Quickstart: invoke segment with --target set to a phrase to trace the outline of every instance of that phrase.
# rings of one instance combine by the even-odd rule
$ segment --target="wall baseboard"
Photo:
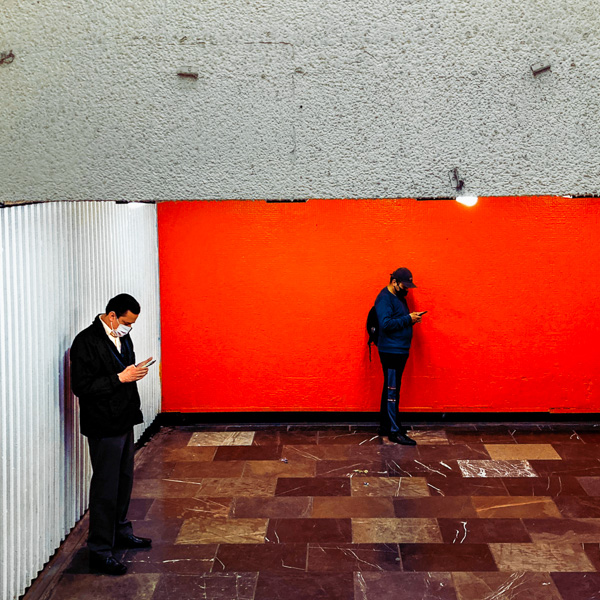
[[[160,426],[211,425],[241,425],[310,424],[339,425],[354,424],[375,425],[379,424],[379,413],[375,412],[246,412],[224,413],[195,413],[165,412],[159,414],[151,427]],[[437,424],[484,423],[583,423],[600,428],[600,414],[596,413],[503,412],[484,413],[480,412],[450,413],[412,413],[400,413],[400,418],[403,423],[410,424],[426,423]]]

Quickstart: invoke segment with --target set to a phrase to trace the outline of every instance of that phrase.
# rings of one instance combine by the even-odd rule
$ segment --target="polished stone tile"
[[[456,572],[452,576],[457,594],[459,600],[562,600],[560,595],[551,578],[550,573],[540,573],[518,572],[509,573],[503,572],[482,572],[476,573]]]
[[[545,475],[537,478],[503,478],[502,481],[511,496],[547,496],[554,497],[564,495],[585,495],[585,492],[575,477],[564,475]]]
[[[134,484],[132,492],[132,498],[193,498],[201,486],[201,483],[174,479],[142,479],[138,480],[134,479]]]
[[[217,551],[217,544],[208,545],[190,545],[186,546],[166,545],[158,545],[149,550],[129,550],[122,561],[128,568],[128,573],[169,573],[181,575],[193,575],[197,573],[210,572],[213,566],[213,562]]]
[[[600,477],[579,477],[578,482],[585,491],[586,494],[590,496],[600,496]]]
[[[457,460],[450,459],[446,461],[422,461],[417,459],[411,460],[396,460],[387,458],[383,464],[383,468],[388,471],[389,476],[416,476],[421,477],[425,476],[456,477],[463,477]]]
[[[256,431],[254,438],[253,445],[268,445],[272,446],[291,445],[303,445],[316,444],[318,440],[318,431]]]
[[[64,574],[51,594],[50,600],[80,600],[84,598],[88,600],[104,600],[108,597],[112,600],[152,600],[160,577],[158,574],[128,574],[118,577],[94,574],[86,575]]]
[[[282,477],[278,479],[275,491],[275,496],[349,496],[351,492],[350,478],[327,478],[323,477],[319,478],[284,478]]]
[[[241,476],[246,463],[243,461],[222,461],[214,462],[181,462],[174,465],[169,479],[193,479],[197,480],[203,478],[219,478],[223,477],[236,478]]]
[[[268,520],[263,518],[248,518],[226,519],[204,518],[191,518],[184,521],[176,540],[176,544],[192,544],[196,545],[205,544],[243,544],[264,543]]]
[[[286,571],[291,570],[305,572],[307,562],[307,545],[295,543],[289,544],[282,543],[280,544],[219,544],[214,563],[213,572],[229,571],[229,572]]]
[[[475,478],[453,477],[444,477],[436,475],[426,477],[427,486],[431,495],[448,496],[492,496],[509,495],[501,478]]]
[[[216,518],[221,517],[227,517],[230,511],[232,500],[231,498],[178,498],[174,499],[158,499],[154,501],[146,517],[155,520],[185,519],[194,517],[211,516]]]
[[[598,600],[600,597],[600,573],[562,573],[559,572],[551,574],[552,578],[562,597],[562,600]]]
[[[294,519],[288,518],[286,519],[270,519],[267,531],[266,541],[271,543],[352,543],[351,519]]]
[[[282,455],[289,459],[301,457],[316,461],[321,460],[349,460],[353,446],[347,444],[339,445],[284,445]]]
[[[165,519],[151,519],[147,518],[144,520],[136,521],[132,520],[133,530],[134,534],[138,536],[151,538],[154,546],[164,544],[173,544],[176,539],[184,520],[175,518]]]
[[[582,542],[596,543],[600,544],[600,519],[586,518],[577,519],[563,518],[561,519],[524,519],[523,522],[533,541],[539,543],[564,543],[571,544]]]
[[[192,437],[194,430],[183,427],[162,427],[159,432],[149,441],[149,446],[161,444],[159,445],[164,448],[171,447],[181,447],[187,445]]]
[[[334,598],[432,600],[560,600],[548,573],[553,569],[562,586],[562,598],[585,600],[591,589],[581,585],[600,570],[600,430],[571,427],[455,424],[439,427],[420,424],[409,432],[418,442],[418,447],[400,447],[376,436],[376,427],[277,427],[261,428],[191,427],[161,431],[136,455],[136,482],[130,512],[136,534],[154,538],[153,549],[123,551],[119,556],[130,567],[128,576],[117,579],[94,575],[94,583],[107,580],[125,584],[123,588],[99,589],[101,597],[156,600],[197,598],[253,600],[259,571],[265,577],[257,598]],[[74,555],[66,575],[87,578],[89,570],[85,548]],[[150,575],[157,584],[149,588],[126,583]],[[95,598],[96,586],[77,599]],[[194,441],[216,445],[188,445],[196,433]]]
[[[596,423],[595,425],[595,429],[587,428],[581,428],[577,425],[576,431],[580,438],[583,443],[592,444],[600,444],[600,425]]]
[[[416,543],[420,542],[425,543],[429,542],[434,543],[441,542],[442,540],[436,519],[420,518],[354,518],[352,522],[352,538],[354,543]]]
[[[530,461],[530,465],[540,477],[550,475],[566,475],[578,477],[592,477],[600,476],[600,460],[588,459],[586,460],[566,460],[556,461],[536,460]]]
[[[556,505],[564,517],[579,518],[600,518],[600,497],[578,496],[563,496],[555,498]]]
[[[525,527],[520,519],[483,519],[479,518],[457,519],[438,518],[438,524],[444,543],[449,544],[507,542],[530,542],[531,539]]]
[[[560,518],[561,515],[556,505],[551,498],[538,496],[514,496],[492,497],[479,496],[470,498],[477,512],[477,516],[481,518],[546,518],[551,517]]]
[[[214,461],[260,461],[279,460],[282,456],[282,446],[222,446],[217,449],[214,457]]]
[[[266,497],[273,496],[277,483],[277,479],[273,477],[252,478],[248,477],[239,479],[235,478],[211,478],[203,479],[196,489],[195,497],[235,497],[239,496],[256,497]]]
[[[311,599],[336,600],[354,600],[354,586],[352,573],[302,573],[286,574],[275,572],[260,572],[254,600],[307,600]]]
[[[506,430],[496,431],[457,431],[450,429],[446,431],[446,433],[448,439],[451,444],[479,444],[496,443],[503,444],[516,443],[510,432]]]
[[[313,518],[342,518],[365,517],[394,517],[394,507],[391,498],[385,497],[341,497],[314,497],[313,502]]]
[[[310,497],[284,497],[258,498],[238,497],[233,500],[231,512],[231,516],[235,518],[307,518],[311,517],[313,508],[313,499]]]
[[[183,462],[189,462],[200,461],[207,462],[213,460],[217,447],[215,446],[209,447],[211,446],[186,446],[182,447],[160,448],[156,459],[158,461],[163,460],[168,464]]]
[[[318,444],[348,444],[356,446],[369,445],[381,445],[382,442],[380,437],[376,433],[360,432],[356,430],[350,431],[318,431]]]
[[[444,572],[463,571],[475,572],[480,571],[498,571],[488,545],[482,544],[448,544],[417,543],[413,544],[399,544],[404,571],[411,571]]]
[[[420,458],[420,450],[418,446],[412,446],[400,445],[388,441],[385,437],[386,442],[382,445],[378,446],[349,447],[349,456],[352,458],[359,458],[383,461],[406,461],[415,460]]]
[[[298,458],[288,459],[284,457],[280,460],[255,460],[247,461],[243,470],[242,477],[262,477],[266,476],[275,477],[314,477],[316,473],[316,465],[321,464],[311,460]],[[220,464],[220,461],[215,464]]]
[[[243,431],[239,432],[194,432],[187,444],[191,446],[248,446],[252,445],[254,437],[254,432],[250,431]]]
[[[529,460],[533,459],[544,460],[561,460],[561,458],[551,444],[541,444],[486,444],[485,447],[492,460]]]
[[[258,573],[203,573],[196,575],[179,576],[171,575],[162,575],[151,600],[254,600],[258,576]]]
[[[161,479],[169,477],[172,473],[176,466],[174,463],[166,462],[162,460],[157,460],[153,461],[147,461],[141,464],[135,465],[135,479]]]
[[[349,429],[351,431],[356,431],[370,433],[373,435],[377,434],[379,427],[379,423],[374,421],[372,422],[356,423],[350,424]]]
[[[134,498],[131,499],[127,515],[129,519],[138,520],[145,519],[148,512],[155,501],[150,498]]]
[[[368,475],[374,477],[386,477],[389,473],[384,468],[381,460],[357,459],[351,460],[340,460],[336,461],[328,460],[324,460],[314,463],[316,466],[316,476],[321,477],[362,477]]]
[[[476,517],[477,515],[470,496],[449,496],[447,497],[435,496],[430,497],[416,498],[394,498],[393,501],[397,518],[416,517]]]
[[[600,459],[600,444],[583,444],[585,443],[577,444],[558,444],[553,444],[556,451],[563,460],[589,460]]]
[[[548,444],[560,443],[583,444],[583,439],[575,430],[571,429],[568,431],[530,431],[516,430],[513,436],[517,443],[524,444],[543,444],[550,443]]]
[[[402,569],[399,551],[397,544],[308,544],[308,555],[307,570],[319,572],[345,572],[368,571],[397,571]]]
[[[427,485],[426,479],[421,477],[380,477],[358,476],[351,479],[351,492],[353,497],[377,497],[381,496],[392,497],[425,497],[430,495]]]
[[[600,571],[600,543],[583,543],[582,545],[587,556],[596,571]]]
[[[506,461],[486,460],[458,460],[459,467],[464,477],[536,477],[537,473],[533,469],[529,461],[525,460]]]
[[[476,431],[489,434],[511,433],[515,431],[515,424],[513,423],[476,422],[472,424],[472,428]],[[456,428],[461,430],[461,427]]]
[[[370,572],[366,571],[354,573],[355,589],[355,600],[457,600],[450,574],[446,573],[388,572]],[[484,600],[480,598],[476,600]]]
[[[488,545],[500,571],[567,572],[584,572],[595,571],[581,545],[574,544],[508,543],[493,543]]]
[[[439,446],[431,445],[417,446],[419,454],[420,460],[425,461],[457,460],[462,461],[474,461],[489,460],[490,457],[484,444],[453,444],[451,445],[443,445]]]
[[[413,430],[409,432],[409,436],[417,442],[418,446],[429,445],[448,445],[449,441],[445,430]]]

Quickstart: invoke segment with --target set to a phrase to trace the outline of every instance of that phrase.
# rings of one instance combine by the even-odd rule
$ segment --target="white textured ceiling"
[[[14,63],[0,65],[0,201],[39,200],[148,200],[270,198],[432,197],[453,195],[449,172],[457,166],[469,193],[482,195],[593,194],[600,192],[600,17],[597,0],[525,1],[370,0],[286,1],[196,0],[78,0],[41,3],[21,0],[3,0],[0,10],[0,52],[14,50]],[[182,79],[175,73],[186,65],[199,73],[198,80]],[[534,78],[530,65],[548,62],[552,69]]]

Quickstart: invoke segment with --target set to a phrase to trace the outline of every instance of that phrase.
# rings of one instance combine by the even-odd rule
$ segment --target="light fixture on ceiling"
[[[465,206],[470,207],[474,206],[476,205],[478,201],[478,197],[476,196],[456,196],[456,201]]]

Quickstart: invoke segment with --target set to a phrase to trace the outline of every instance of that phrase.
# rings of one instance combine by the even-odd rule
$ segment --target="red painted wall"
[[[259,201],[169,202],[158,205],[162,311],[163,411],[377,411],[382,377],[376,349],[370,364],[366,344],[365,319],[372,302],[394,268],[408,265],[418,286],[408,297],[410,308],[430,311],[415,328],[413,346],[403,381],[400,405],[410,411],[598,411],[600,366],[598,301],[600,297],[599,200],[540,197],[483,198],[471,209],[450,201],[381,200],[310,200],[306,203],[281,204]]]

